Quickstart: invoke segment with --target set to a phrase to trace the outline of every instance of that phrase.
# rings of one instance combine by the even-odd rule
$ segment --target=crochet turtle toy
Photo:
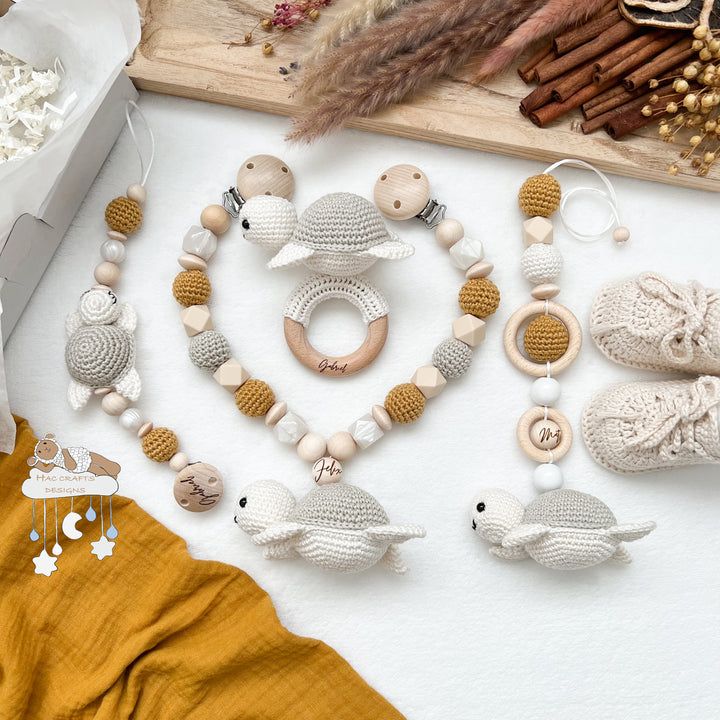
[[[243,489],[236,503],[235,521],[242,530],[249,534],[254,543],[265,548],[265,557],[269,559],[288,558],[299,556],[320,567],[345,572],[358,572],[368,569],[381,560],[397,573],[403,573],[407,570],[396,545],[410,539],[424,537],[425,529],[415,525],[391,525],[383,508],[372,495],[352,485],[336,483],[316,487],[299,502],[285,486],[273,480],[260,480]]]
[[[128,303],[120,304],[112,290],[102,287],[93,287],[81,296],[77,310],[68,316],[66,322],[67,343],[65,353],[66,365],[72,378],[68,390],[68,400],[73,409],[78,410],[86,405],[95,388],[111,388],[130,401],[137,401],[141,392],[141,382],[135,367],[135,347],[133,334],[137,323],[136,313]]]
[[[480,493],[474,504],[472,514],[472,529],[485,540],[493,544],[489,552],[504,560],[519,560],[530,557],[540,564],[553,569],[579,569],[594,566],[609,559],[625,563],[632,560],[622,543],[641,539],[657,526],[653,521],[619,525],[610,509],[596,497],[573,490],[561,489],[541,494],[526,507],[512,494],[500,489],[489,489]]]

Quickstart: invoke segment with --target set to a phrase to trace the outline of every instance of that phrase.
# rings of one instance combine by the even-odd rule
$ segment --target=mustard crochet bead
[[[275,402],[275,396],[272,390],[267,383],[261,380],[251,378],[238,388],[235,394],[235,401],[238,408],[243,414],[252,417],[258,417],[263,416],[268,412]]]
[[[561,199],[561,188],[559,182],[551,174],[540,174],[528,178],[521,187],[518,196],[519,204],[522,211],[530,217],[540,216],[548,217],[558,209]]]
[[[181,272],[175,277],[172,290],[175,298],[179,303],[186,307],[205,304],[210,297],[212,289],[211,284],[205,273],[199,270],[186,270]]]
[[[141,207],[137,202],[126,197],[122,196],[114,199],[107,204],[105,211],[105,223],[113,230],[128,235],[132,233],[139,228],[142,222],[143,215]]]
[[[462,287],[459,293],[459,305],[463,312],[480,318],[485,318],[492,314],[497,310],[500,300],[500,292],[496,285],[490,280],[483,277],[468,280]]]
[[[142,448],[145,455],[150,459],[156,462],[164,462],[169,461],[178,450],[178,438],[172,430],[164,427],[153,428],[142,440]]]
[[[524,339],[524,345],[528,356],[535,362],[553,362],[559,359],[566,353],[569,343],[569,333],[565,325],[559,319],[549,315],[539,315],[530,322],[525,332]]]
[[[384,406],[393,421],[402,424],[406,424],[416,421],[423,413],[426,401],[425,397],[421,391],[412,383],[404,383],[396,386],[390,390],[386,397]]]

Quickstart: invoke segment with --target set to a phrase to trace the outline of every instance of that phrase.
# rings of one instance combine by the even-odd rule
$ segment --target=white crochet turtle
[[[383,508],[372,495],[352,485],[336,483],[316,487],[298,503],[293,495],[284,485],[272,480],[261,480],[250,485],[242,491],[235,507],[235,521],[242,530],[249,534],[254,543],[265,548],[265,557],[271,559],[286,558],[300,556],[319,567],[345,572],[358,572],[370,568],[381,559],[398,574],[407,571],[396,545],[410,539],[424,537],[425,529],[415,525],[391,525]]]
[[[493,544],[489,552],[504,560],[519,560],[530,557],[540,564],[553,569],[579,569],[596,565],[610,559],[625,563],[632,560],[622,543],[640,539],[652,531],[657,525],[652,521],[618,525],[615,516],[605,504],[594,496],[568,489],[561,489],[542,494],[525,507],[512,493],[499,489],[489,489],[480,493],[475,502],[472,513],[472,529],[485,540]]]
[[[273,196],[257,196],[250,199],[243,206],[239,216],[245,240],[279,251],[267,265],[271,269],[291,266],[302,263],[314,272],[340,277],[356,275],[365,271],[379,259],[401,259],[413,254],[415,249],[388,230],[378,209],[363,197],[349,193],[332,193],[322,197],[307,208],[298,220],[293,205],[285,199]]]
[[[77,310],[69,315],[66,320],[67,343],[65,353],[66,365],[72,378],[68,390],[68,399],[72,408],[78,410],[85,406],[95,388],[110,387],[130,401],[137,401],[141,392],[141,382],[135,367],[135,349],[133,333],[136,327],[137,317],[133,307],[126,303],[121,304],[111,289],[95,287],[81,295]]]

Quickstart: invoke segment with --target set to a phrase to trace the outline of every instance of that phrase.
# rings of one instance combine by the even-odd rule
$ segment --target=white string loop
[[[141,178],[140,185],[144,187],[152,167],[155,155],[155,138],[147,119],[142,112],[136,102],[129,100],[126,105],[125,110],[127,125],[140,160],[141,172]],[[144,156],[137,137],[130,113],[131,108],[136,111],[145,126],[150,142],[150,152],[149,159],[146,167]]]

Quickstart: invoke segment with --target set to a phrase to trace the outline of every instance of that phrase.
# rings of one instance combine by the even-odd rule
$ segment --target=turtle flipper
[[[541,538],[549,532],[549,527],[542,524],[532,523],[525,523],[517,526],[509,531],[502,540],[502,547],[508,549],[518,548],[535,541]]]
[[[630,554],[625,547],[621,543],[617,548],[614,554],[609,558],[612,560],[619,563],[628,564],[632,562],[632,558]]]
[[[290,542],[280,542],[271,544],[264,546],[264,555],[265,559],[273,560],[280,559],[288,559],[297,557],[298,555],[296,551]]]
[[[606,532],[611,537],[618,540],[628,542],[640,539],[648,534],[656,528],[656,523],[652,521],[638,523],[619,525],[608,528]]]
[[[123,303],[120,308],[120,314],[116,322],[117,326],[129,333],[131,336],[134,332],[137,325],[137,313],[131,305],[127,303]]]
[[[401,543],[414,538],[420,538],[425,537],[426,533],[425,529],[419,526],[413,525],[384,525],[366,528],[363,532],[366,536],[376,541],[392,543]]]
[[[93,392],[91,387],[80,383],[74,380],[71,380],[68,387],[67,396],[70,406],[75,410],[79,410],[85,407]]]
[[[511,548],[507,548],[497,545],[490,547],[489,552],[493,555],[501,559],[508,561],[515,561],[527,559],[529,555],[522,546]]]
[[[295,537],[303,531],[303,527],[297,523],[287,522],[280,522],[254,535],[251,535],[251,540],[257,545],[262,546],[266,546],[283,542]]]
[[[138,400],[140,396],[142,387],[141,380],[137,371],[134,367],[131,366],[119,382],[115,384],[115,390],[124,397],[133,402]]]
[[[382,562],[396,573],[401,574],[406,573],[408,569],[403,560],[399,549],[395,544],[391,544],[388,548],[382,559]]]
[[[79,312],[75,311],[67,315],[65,325],[66,335],[69,339],[73,334],[73,333],[79,329],[83,324],[81,317]]]

